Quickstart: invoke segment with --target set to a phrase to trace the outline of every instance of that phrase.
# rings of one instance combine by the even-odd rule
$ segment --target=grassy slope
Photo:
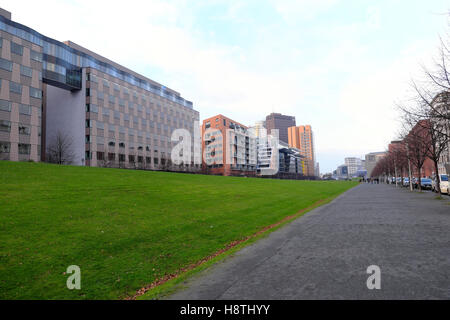
[[[355,182],[318,182],[240,178],[110,169],[62,166],[34,163],[17,163],[0,161],[0,298],[19,299],[115,299],[131,295],[139,288],[221,249],[228,243],[254,233],[263,227],[276,222],[321,199],[332,197],[354,186]],[[67,290],[64,272],[72,263],[81,267],[81,290]]]

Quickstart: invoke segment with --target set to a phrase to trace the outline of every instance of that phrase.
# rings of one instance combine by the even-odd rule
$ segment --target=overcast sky
[[[221,113],[242,123],[251,125],[273,111],[296,116],[297,125],[311,124],[315,133],[316,152],[322,173],[332,171],[343,162],[345,156],[360,156],[373,151],[383,151],[399,130],[394,103],[405,96],[410,78],[419,71],[421,62],[427,64],[436,53],[440,37],[449,32],[449,20],[445,14],[450,8],[449,0],[379,0],[375,1],[351,0],[251,0],[245,1],[223,0],[162,1],[156,0],[136,1],[32,0],[2,0],[1,6],[12,13],[13,20],[24,24],[43,34],[61,41],[71,40],[181,93],[183,97],[193,102],[202,119]]]

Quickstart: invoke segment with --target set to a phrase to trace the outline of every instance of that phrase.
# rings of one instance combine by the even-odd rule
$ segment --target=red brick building
[[[203,152],[202,159],[202,168],[204,173],[218,175],[223,175],[227,176],[236,175],[255,176],[257,165],[256,140],[249,134],[248,127],[220,114],[203,120],[201,131],[202,133],[202,148]],[[227,149],[228,147],[229,156],[227,161]]]

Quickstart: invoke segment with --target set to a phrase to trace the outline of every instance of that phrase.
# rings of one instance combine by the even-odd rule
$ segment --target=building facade
[[[280,141],[287,143],[289,142],[288,137],[288,128],[296,125],[295,117],[286,115],[283,115],[279,113],[272,113],[266,117],[265,124],[266,129],[268,134],[273,135],[272,130],[277,128],[279,136],[278,137]]]
[[[77,165],[159,169],[166,168],[170,163],[170,155],[173,145],[170,139],[174,128],[185,128],[193,135],[195,121],[199,121],[199,113],[193,109],[193,103],[183,99],[179,93],[82,47],[69,41],[63,43],[47,37],[28,27],[12,21],[9,13],[3,11],[0,16],[1,48],[0,73],[1,79],[0,106],[0,143],[3,159],[14,160],[48,160],[48,151],[58,138],[64,137],[70,141],[71,163]]]
[[[314,136],[311,125],[306,125],[304,126],[294,126],[288,128],[288,142],[290,146],[296,148],[300,150],[300,154],[305,157],[305,175],[310,176],[316,176],[316,170],[315,168],[316,164],[316,160],[314,142]]]
[[[252,132],[246,126],[220,114],[213,117],[208,118],[203,121],[201,130],[202,134],[202,148],[203,152],[202,163],[204,173],[209,174],[231,176],[238,176],[242,175],[249,176],[255,176],[257,168],[257,145],[256,138]]]
[[[362,169],[362,161],[360,158],[354,157],[348,157],[344,159],[345,161],[345,165],[347,166],[348,170],[348,175],[351,177],[356,176],[356,173],[360,170]]]
[[[373,153],[366,154],[365,157],[365,168],[367,172],[367,177],[371,177],[371,174],[377,163],[380,160],[384,157],[385,157],[387,153],[385,152],[371,152]]]

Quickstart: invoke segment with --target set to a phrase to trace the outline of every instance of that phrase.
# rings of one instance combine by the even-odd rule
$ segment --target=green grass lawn
[[[197,175],[143,171],[48,165],[50,164],[0,161],[0,299],[120,299],[132,295],[140,288],[168,274],[194,263],[224,247],[233,240],[238,240],[301,210],[320,200],[334,197],[355,185],[355,182],[319,181],[296,181]],[[64,273],[69,265],[78,265],[81,269],[81,290],[69,290],[66,286],[67,277]]]

